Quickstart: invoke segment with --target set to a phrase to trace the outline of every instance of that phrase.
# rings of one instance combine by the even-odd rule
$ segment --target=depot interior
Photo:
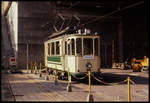
[[[116,1],[111,0],[105,1],[107,0],[102,0],[94,1],[89,1],[29,1],[23,1],[5,2],[2,10],[5,17],[2,21],[3,24],[2,29],[2,59],[4,65],[6,65],[10,55],[15,55],[17,58],[17,68],[26,68],[27,60],[27,46],[29,49],[28,53],[29,57],[29,61],[40,61],[44,62],[44,40],[54,32],[58,32],[64,29],[69,26],[73,30],[78,24],[83,25],[83,27],[91,31],[91,33],[95,33],[100,36],[100,48],[101,68],[108,68],[112,67],[112,55],[114,55],[114,62],[124,62],[128,58],[130,59],[134,57],[138,59],[142,59],[146,56],[149,57],[148,48],[148,24],[147,26],[148,12],[146,2],[142,0],[126,0],[122,1],[114,0]],[[114,47],[114,53],[113,50],[113,45]]]

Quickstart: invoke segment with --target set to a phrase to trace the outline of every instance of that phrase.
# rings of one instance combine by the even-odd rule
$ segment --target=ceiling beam
[[[65,17],[69,17],[69,18],[73,16],[73,15],[77,15],[80,19],[80,16],[82,18],[83,17],[94,18],[95,16],[95,18],[103,16],[104,15],[101,15],[97,13],[96,14],[83,12],[79,12],[68,10],[62,10],[61,13],[61,15]],[[115,19],[120,19],[120,16],[111,16],[108,18]]]
[[[127,9],[132,7],[137,6],[145,3],[143,2],[145,1],[140,1],[142,2],[138,2],[130,5],[123,8],[118,9],[108,13],[104,15],[90,21],[82,25],[86,25],[97,21],[101,19],[103,19],[107,17],[107,18],[114,14]]]

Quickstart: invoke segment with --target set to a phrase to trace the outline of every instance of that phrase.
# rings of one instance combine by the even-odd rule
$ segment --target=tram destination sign
[[[84,58],[82,59],[94,59],[94,56],[92,55],[86,55],[82,57]]]

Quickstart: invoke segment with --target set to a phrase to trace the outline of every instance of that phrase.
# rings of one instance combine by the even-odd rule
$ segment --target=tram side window
[[[98,44],[98,38],[95,39],[95,45],[94,43],[95,47],[95,56],[98,56],[98,47],[99,49]]]
[[[82,42],[81,38],[77,38],[76,41],[76,51],[77,55],[82,55]]]
[[[67,41],[65,41],[65,53],[67,56]]]
[[[55,50],[54,49],[54,42],[52,42],[52,50],[51,48],[52,53],[50,54],[54,55]]]
[[[59,41],[57,41],[56,44],[56,55],[59,55],[60,53]]]
[[[70,39],[69,38],[67,42],[68,46],[68,55],[72,54],[69,52],[71,52],[70,49],[70,45],[71,47],[70,43]]]
[[[48,55],[50,55],[50,43],[48,43]]]
[[[75,55],[75,46],[74,39],[71,39],[71,43],[72,51],[72,55]]]
[[[89,55],[93,54],[93,39],[89,38],[84,38],[84,42],[83,40],[84,46],[84,55]]]

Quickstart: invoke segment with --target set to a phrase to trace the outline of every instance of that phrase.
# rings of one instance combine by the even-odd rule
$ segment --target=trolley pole
[[[55,85],[59,84],[57,82],[57,72],[56,68],[57,68],[55,64]]]
[[[68,66],[68,81],[67,90],[68,92],[72,92],[71,83],[71,78],[69,68]]]
[[[41,68],[41,62],[40,65],[40,73],[39,77],[41,78],[42,77]]]
[[[46,75],[45,80],[49,80],[48,74],[47,63],[46,65]]]
[[[130,91],[130,77],[128,77],[128,102],[132,101],[131,100]]]

